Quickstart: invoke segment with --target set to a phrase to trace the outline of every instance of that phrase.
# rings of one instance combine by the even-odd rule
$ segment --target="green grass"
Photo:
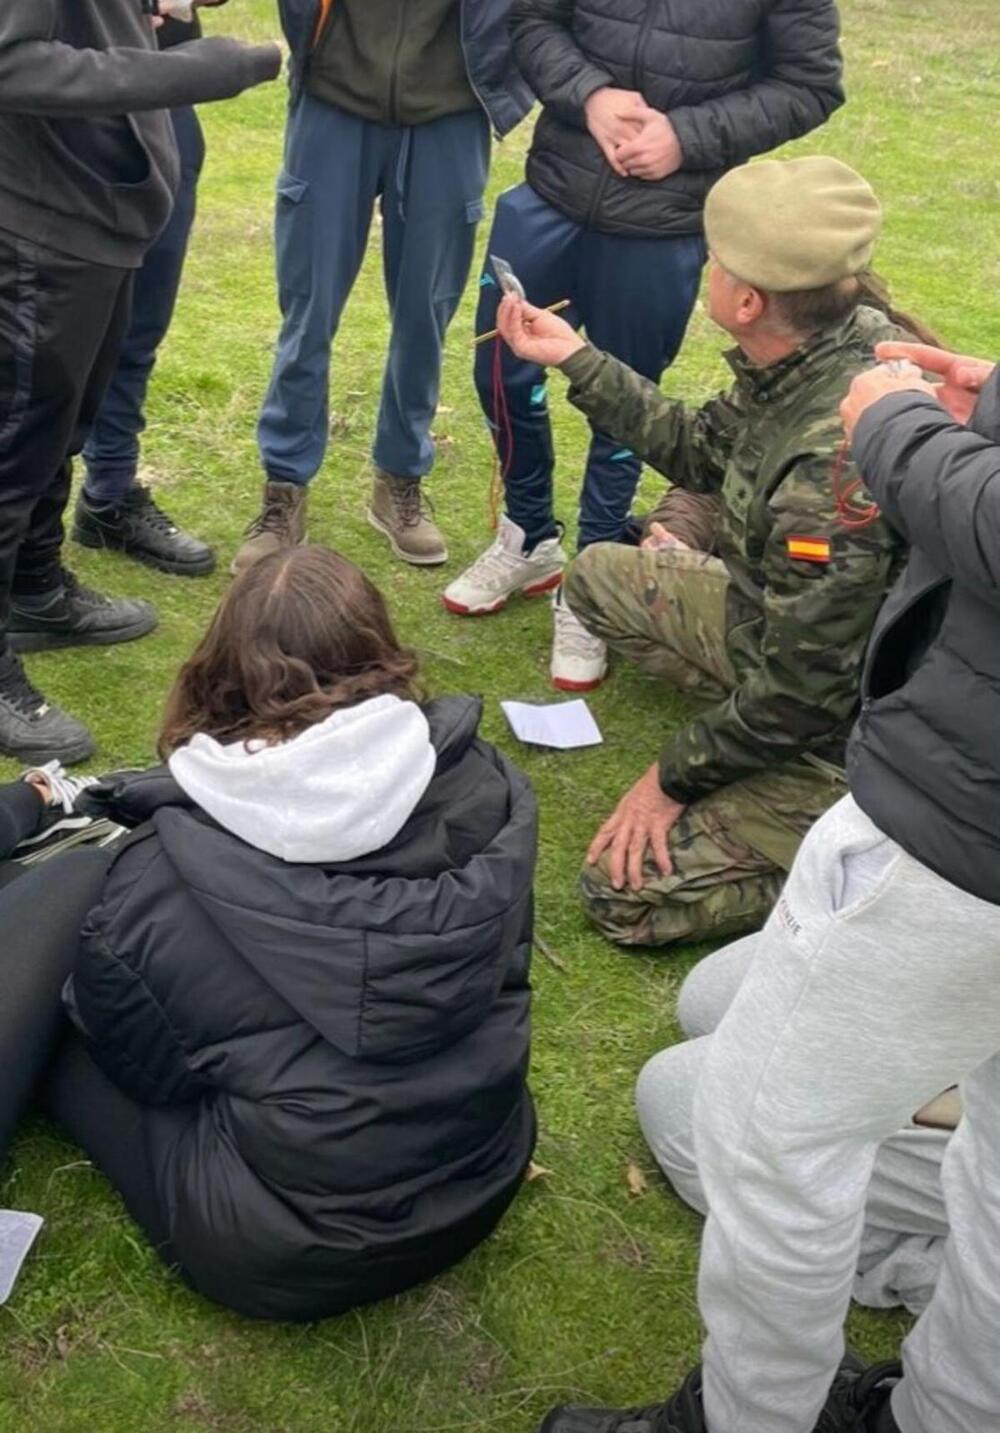
[[[587,838],[620,793],[646,766],[682,708],[635,673],[620,669],[592,701],[607,742],[597,751],[556,756],[516,749],[499,712],[500,697],[546,698],[549,621],[546,604],[517,604],[490,622],[459,622],[440,610],[441,575],[400,569],[363,520],[368,448],[387,324],[374,246],[338,339],[333,384],[337,439],[312,493],[311,533],[357,559],[388,592],[402,633],[423,650],[432,688],[483,693],[486,731],[530,773],[542,803],[538,927],[566,969],[537,959],[533,1083],[542,1122],[538,1159],[551,1173],[527,1187],[497,1235],[453,1274],[384,1306],[308,1328],[253,1326],[192,1296],[161,1268],[101,1177],[47,1124],[27,1125],[7,1166],[0,1204],[43,1211],[48,1226],[8,1308],[0,1314],[0,1431],[236,1433],[530,1433],[545,1409],[565,1394],[620,1402],[660,1397],[697,1356],[701,1334],[694,1293],[699,1221],[664,1190],[634,1122],[631,1087],[644,1059],[678,1035],[672,1015],[680,979],[701,952],[631,957],[610,948],[586,929],[575,900],[576,875]],[[956,347],[991,355],[1000,350],[995,127],[1000,18],[995,0],[844,0],[849,106],[797,150],[832,152],[860,168],[881,193],[887,222],[877,261],[899,295]],[[259,495],[254,429],[276,327],[270,230],[272,180],[279,161],[283,97],[278,85],[204,114],[210,144],[197,235],[178,318],[163,354],[151,407],[146,457],[171,513],[230,552]],[[226,577],[191,583],[152,574],[109,556],[72,553],[78,572],[111,591],[151,596],[162,614],[159,633],[135,646],[33,659],[29,668],[50,696],[91,721],[102,743],[98,767],[146,761],[170,676],[202,630]],[[470,381],[471,291],[450,335],[439,426],[440,459],[430,487],[458,569],[488,541],[489,448]],[[720,338],[699,313],[666,388],[697,400],[723,381]],[[558,378],[552,400],[558,429],[560,514],[571,526],[585,434],[582,422],[560,403]],[[893,1353],[907,1320],[854,1311],[849,1333],[866,1355]],[[241,0],[210,23],[262,38],[276,32],[272,3]],[[497,150],[492,193],[519,180],[529,133],[527,125]],[[632,1159],[650,1176],[648,1193],[630,1197],[624,1175]]]

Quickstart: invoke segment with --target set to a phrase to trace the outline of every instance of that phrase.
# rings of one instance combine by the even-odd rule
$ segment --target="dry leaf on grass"
[[[525,1182],[533,1182],[543,1179],[552,1175],[553,1171],[538,1164],[534,1161],[530,1161],[525,1177]]]
[[[641,1196],[648,1190],[648,1182],[639,1167],[634,1163],[630,1162],[627,1167],[626,1178],[629,1193],[636,1198]]]

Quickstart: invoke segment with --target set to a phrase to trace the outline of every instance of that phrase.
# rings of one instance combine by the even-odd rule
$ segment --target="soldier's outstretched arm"
[[[653,383],[607,353],[587,344],[559,365],[570,381],[569,399],[598,428],[632,450],[673,483],[698,492],[711,492],[720,489],[735,431],[744,418],[734,396],[721,395],[693,412],[680,401],[668,397]]]
[[[880,516],[861,528],[846,528],[838,511],[831,478],[838,451],[833,439],[828,446],[801,457],[790,467],[769,502],[772,526],[762,559],[764,624],[754,667],[738,688],[724,701],[698,715],[671,738],[661,756],[661,782],[666,793],[686,803],[751,774],[791,760],[822,745],[849,722],[856,708],[862,659],[874,618],[887,592],[899,540]],[[849,483],[855,474],[849,466],[842,478]]]

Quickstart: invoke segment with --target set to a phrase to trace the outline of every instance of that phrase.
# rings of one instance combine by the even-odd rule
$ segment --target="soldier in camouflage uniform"
[[[900,542],[858,490],[845,506],[841,495],[855,477],[846,455],[838,409],[853,376],[871,365],[873,344],[899,332],[884,315],[858,304],[856,275],[869,260],[879,222],[879,207],[867,183],[835,160],[810,158],[733,170],[709,196],[705,222],[714,263],[709,282],[709,313],[741,342],[728,359],[736,376],[732,390],[694,411],[575,336],[569,357],[551,355],[571,380],[570,398],[597,428],[610,433],[679,487],[657,516],[669,526],[679,496],[706,495],[686,529],[637,549],[602,543],[586,549],[566,577],[565,599],[590,633],[686,695],[697,708],[597,835],[582,877],[586,913],[607,936],[626,945],[654,945],[730,935],[761,924],[773,905],[802,837],[817,817],[846,792],[842,764],[867,637],[901,557]],[[555,340],[555,319],[510,305],[505,316],[505,338],[517,346],[519,323],[538,343]],[[700,524],[705,549],[690,544]]]

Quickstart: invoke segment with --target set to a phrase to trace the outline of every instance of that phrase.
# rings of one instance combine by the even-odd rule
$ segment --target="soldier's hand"
[[[644,861],[648,848],[664,877],[672,874],[673,868],[667,844],[669,833],[685,810],[684,806],[665,794],[660,785],[658,765],[654,763],[624,796],[609,819],[602,825],[590,846],[587,858],[593,865],[610,849],[609,874],[613,888],[620,891],[627,883],[632,890],[640,891],[644,884]]]
[[[884,366],[877,366],[858,375],[853,381],[847,395],[840,405],[840,413],[848,441],[852,436],[857,423],[868,408],[890,394],[909,391],[918,391],[934,398],[935,388],[924,380],[920,370],[913,365],[907,363],[905,372],[897,373]]]
[[[648,534],[639,545],[643,550],[665,550],[669,549],[691,551],[690,546],[659,522],[652,522]]]
[[[497,318],[497,326],[503,339],[520,359],[543,366],[557,366],[586,345],[571,325],[557,315],[538,308],[512,295],[507,295],[500,303]]]
[[[891,341],[878,344],[874,350],[879,361],[905,360],[925,372],[940,375],[943,381],[935,387],[936,397],[954,419],[963,425],[967,424],[972,415],[980,393],[995,366],[992,362],[957,354],[931,346]]]

